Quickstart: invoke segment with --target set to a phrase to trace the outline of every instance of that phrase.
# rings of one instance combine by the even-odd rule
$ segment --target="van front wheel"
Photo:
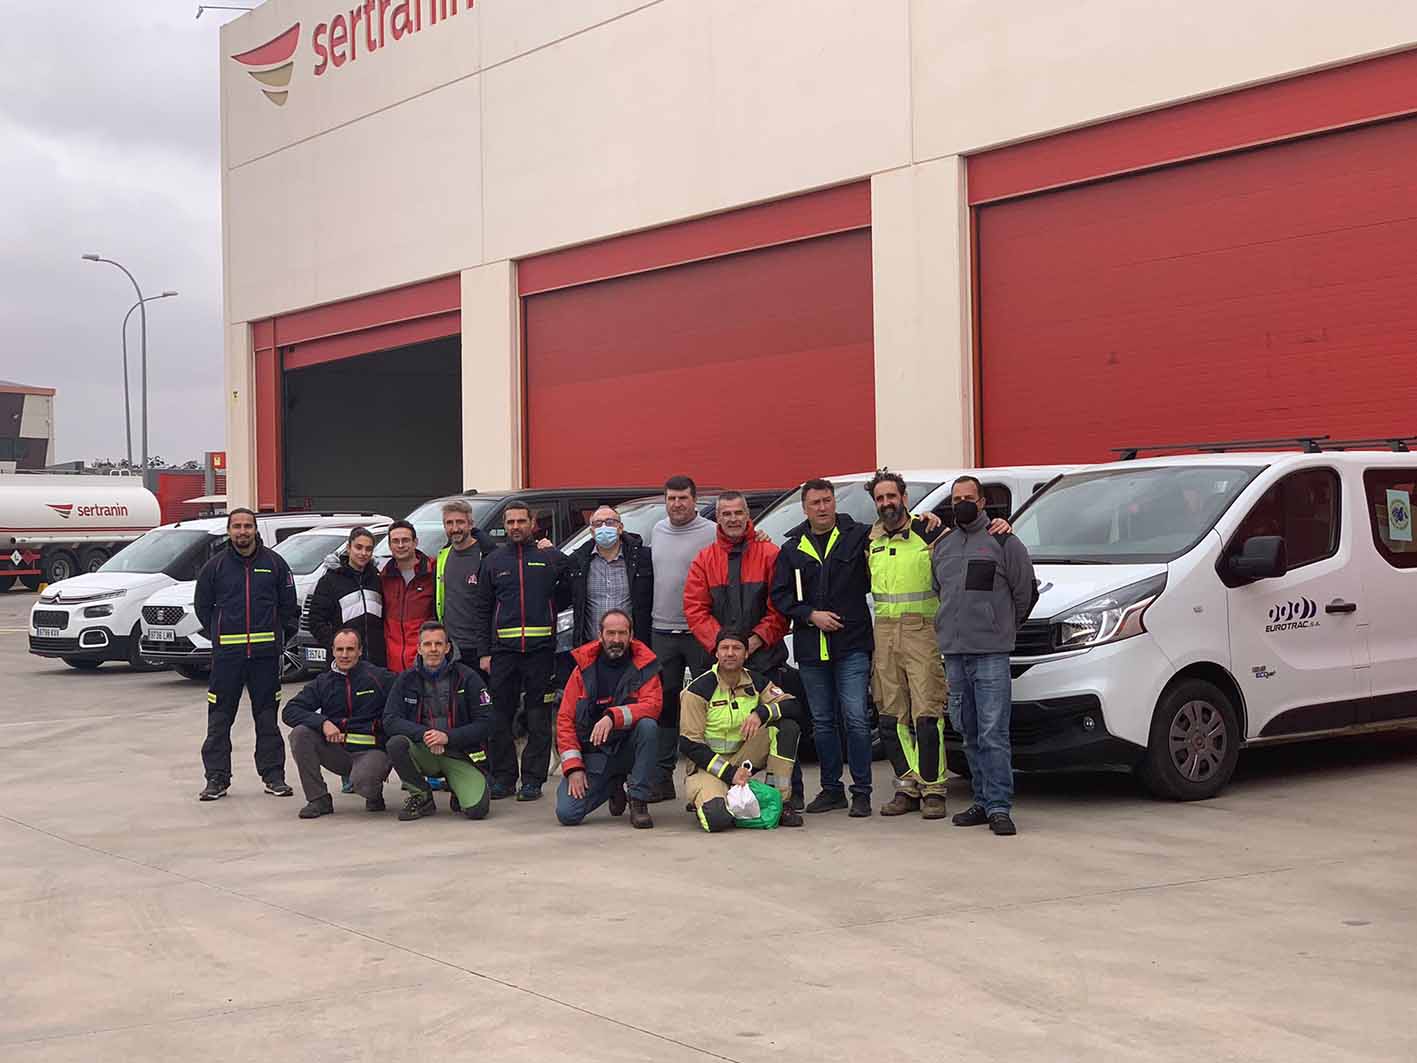
[[[1164,799],[1188,801],[1212,798],[1227,784],[1235,769],[1240,743],[1238,715],[1230,698],[1215,685],[1200,679],[1186,679],[1172,685],[1163,693],[1154,714],[1146,757],[1141,768],[1142,779],[1152,793]]]

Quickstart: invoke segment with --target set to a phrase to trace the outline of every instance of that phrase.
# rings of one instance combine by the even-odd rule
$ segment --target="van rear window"
[[[1369,469],[1364,472],[1366,503],[1375,548],[1392,567],[1399,568],[1417,568],[1417,544],[1414,540],[1412,504],[1417,495],[1417,468]]]

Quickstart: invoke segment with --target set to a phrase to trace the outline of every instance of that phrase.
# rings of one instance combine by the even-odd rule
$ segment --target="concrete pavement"
[[[1016,839],[909,819],[809,817],[805,830],[705,836],[677,805],[655,805],[656,830],[641,833],[599,811],[580,829],[556,826],[550,803],[498,802],[482,824],[446,815],[400,825],[393,782],[383,816],[336,792],[336,816],[297,821],[301,799],[264,796],[254,772],[249,714],[235,728],[234,788],[222,802],[198,804],[205,689],[168,671],[136,675],[116,664],[85,674],[27,655],[23,629],[33,595],[0,594],[0,1041],[6,1063],[79,1060],[345,1060],[402,1059],[739,1061],[932,1060],[1417,1060],[1410,1010],[1417,973],[1417,737],[1391,737],[1246,753],[1238,780],[1218,800],[1187,805],[1152,802],[1127,778],[1101,775],[1020,779]],[[877,806],[889,795],[889,775],[877,764]]]

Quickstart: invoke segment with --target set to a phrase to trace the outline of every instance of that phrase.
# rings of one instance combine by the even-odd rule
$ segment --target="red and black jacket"
[[[286,642],[298,629],[300,611],[291,572],[284,559],[265,547],[258,536],[254,553],[244,558],[230,542],[203,566],[196,581],[194,610],[204,631],[210,636],[213,656],[275,657],[282,653]]]
[[[396,560],[390,558],[379,575],[384,608],[383,627],[388,667],[398,673],[414,667],[418,652],[419,629],[424,622],[434,618],[436,603],[436,575],[433,561],[421,551],[416,551],[413,579],[405,582]]]
[[[690,565],[684,588],[684,611],[691,633],[706,651],[713,655],[719,631],[728,629],[758,635],[765,646],[748,660],[752,668],[763,672],[784,663],[787,657],[784,641],[789,622],[771,601],[770,592],[779,548],[771,542],[757,540],[754,524],[750,521],[742,539],[735,543],[727,539],[720,528],[714,543],[702,550]]]
[[[532,543],[520,544],[508,542],[490,552],[483,560],[473,601],[475,632],[474,659],[486,656],[497,650],[526,653],[555,645],[555,631],[558,612],[570,604],[571,567],[565,554],[553,548],[543,549]]]
[[[332,668],[321,672],[284,707],[282,718],[292,728],[302,725],[320,732],[325,722],[333,722],[344,734],[373,737],[373,744],[350,742],[348,747],[351,754],[365,748],[382,748],[385,743],[382,719],[389,691],[395,678],[392,672],[361,659],[350,672],[344,673]]]
[[[440,669],[426,678],[422,661],[393,679],[384,709],[383,724],[387,736],[403,735],[419,743],[425,731],[432,728],[448,734],[447,751],[471,756],[481,753],[492,734],[493,720],[491,697],[479,674],[461,662],[445,660]],[[447,703],[435,703],[430,695],[432,679],[443,674],[443,669],[451,669],[450,697]]]
[[[591,730],[602,717],[609,716],[613,726],[611,737],[602,749],[614,748],[618,740],[642,719],[658,720],[662,710],[662,688],[659,662],[649,646],[635,638],[630,643],[631,661],[613,691],[597,691],[595,663],[603,649],[599,641],[584,644],[572,652],[575,668],[565,688],[556,723],[556,743],[563,774],[585,769],[585,756],[596,750],[590,741]]]

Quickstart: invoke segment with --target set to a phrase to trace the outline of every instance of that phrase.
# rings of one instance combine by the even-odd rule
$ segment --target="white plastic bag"
[[[737,819],[749,820],[758,818],[761,814],[759,803],[756,795],[748,784],[731,786],[725,801],[731,814]],[[752,765],[748,765],[750,774]]]

